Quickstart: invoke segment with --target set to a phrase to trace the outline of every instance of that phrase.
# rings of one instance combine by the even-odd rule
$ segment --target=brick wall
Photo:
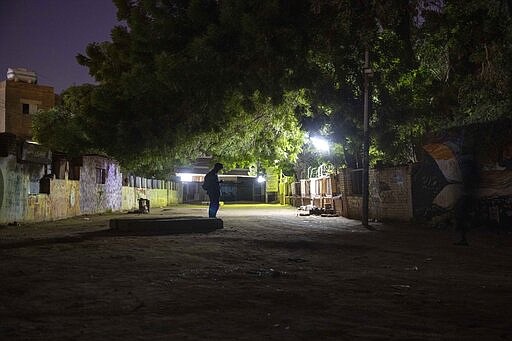
[[[370,202],[374,209],[373,216],[380,220],[390,219],[395,220],[408,220],[412,218],[411,176],[410,167],[393,167],[374,171],[370,179],[369,190],[370,188]]]
[[[39,85],[12,81],[0,82],[0,91],[4,97],[0,102],[0,132],[9,132],[15,134],[20,137],[29,139],[32,137],[31,120],[31,115],[22,113],[22,103],[30,104],[32,108],[47,110],[51,108],[55,105],[55,97],[53,87]]]
[[[369,218],[380,220],[398,220],[407,221],[412,218],[411,177],[410,167],[391,167],[380,169],[371,169],[369,173]],[[336,208],[338,214],[355,219],[361,219],[362,195],[353,193],[353,178],[351,169],[342,169],[339,174],[338,179],[338,186],[341,194],[340,203]]]

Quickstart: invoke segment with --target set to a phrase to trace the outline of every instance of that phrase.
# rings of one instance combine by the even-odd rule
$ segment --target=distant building
[[[55,99],[54,88],[49,86],[38,85],[36,74],[25,69],[8,69],[7,80],[0,82],[0,133],[11,133],[20,138],[27,139],[32,139],[31,116],[40,109],[47,110],[51,108],[55,105]]]
[[[221,185],[221,200],[225,202],[245,201],[250,202],[263,202],[265,199],[265,189],[264,184],[258,183],[255,175],[250,175],[249,169],[242,169],[238,168],[227,171],[221,171],[218,178],[224,182]],[[183,202],[192,202],[209,201],[208,196],[201,186],[207,172],[211,169],[214,162],[210,157],[197,158],[189,167],[180,167],[175,170],[177,176],[180,177],[183,184]]]

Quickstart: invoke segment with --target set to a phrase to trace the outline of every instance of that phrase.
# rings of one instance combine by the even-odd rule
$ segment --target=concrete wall
[[[46,110],[52,108],[55,104],[55,96],[53,87],[39,85],[12,81],[3,81],[0,86],[0,96],[3,100],[0,103],[0,132],[9,132],[21,137],[30,139],[32,137],[31,120],[31,115],[22,113],[22,103],[29,104],[32,112],[34,112],[40,109]]]
[[[126,186],[122,186],[122,207],[121,205],[122,210],[130,210],[138,208],[138,205],[135,188],[133,187]]]
[[[122,186],[122,175],[119,170],[119,166],[116,161],[100,156],[95,155],[83,156],[80,160],[80,180],[69,180],[66,173],[65,179],[57,179],[52,176],[45,176],[45,165],[30,163],[19,163],[15,155],[0,157],[0,223],[49,221],[77,216],[83,214],[95,214],[111,211],[130,210],[138,208],[138,198],[150,199],[151,207],[159,207],[177,204],[182,202],[182,188],[181,183],[169,182],[162,182],[162,188],[147,188]],[[98,169],[105,171],[104,177],[99,176],[101,172],[97,175]],[[40,194],[41,188],[45,192]]]
[[[48,196],[50,208],[50,219],[44,219],[47,220],[53,220],[66,218],[81,215],[80,206],[80,182],[75,180],[55,179],[50,182],[50,193]]]
[[[122,198],[122,176],[117,162],[113,160],[100,156],[94,155],[82,156],[82,164],[80,168],[80,210],[82,214],[93,214],[121,210]],[[105,172],[104,179],[104,184],[98,177],[97,170],[101,170]]]
[[[54,179],[50,181],[50,194],[32,194],[28,196],[28,201],[27,210],[24,217],[18,221],[32,222],[43,221],[48,221],[62,219],[80,215],[80,207],[79,202],[80,196],[79,185],[78,181]]]
[[[149,199],[151,207],[162,207],[174,205],[182,203],[182,189],[181,183],[166,182],[164,188],[145,188],[125,186],[122,187],[122,210],[128,210],[139,209],[138,199]]]
[[[60,219],[78,215],[80,214],[80,194],[78,181],[62,180],[49,180],[50,187],[49,194],[43,194],[37,193],[39,188],[39,180],[44,176],[44,165],[24,164],[17,163],[15,156],[11,155],[7,157],[0,158],[0,223],[46,221]]]
[[[29,197],[31,190],[31,182],[42,177],[44,173],[44,169],[41,165],[21,164],[17,163],[16,156],[11,155],[0,158],[0,222],[24,221],[28,211]]]

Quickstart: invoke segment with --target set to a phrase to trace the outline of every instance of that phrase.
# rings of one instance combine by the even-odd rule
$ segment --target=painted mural
[[[46,221],[72,217],[83,214],[95,214],[125,209],[129,210],[137,207],[137,199],[141,198],[150,199],[153,207],[159,207],[181,203],[182,199],[182,187],[180,183],[151,179],[153,184],[148,186],[150,179],[143,179],[145,183],[129,186],[122,186],[122,176],[119,165],[115,160],[99,155],[87,155],[71,160],[70,165],[62,156],[55,159],[66,163],[52,162],[52,155],[49,150],[38,145],[28,144],[23,141],[16,141],[12,136],[9,143],[23,147],[23,149],[2,146],[1,140],[5,135],[0,134],[0,224]],[[54,167],[55,163],[61,166]]]
[[[80,211],[84,214],[92,214],[113,211],[118,211],[121,209],[122,197],[122,176],[117,162],[111,159],[97,155],[87,155],[80,158],[81,167],[80,174]]]
[[[426,218],[431,216],[436,211],[436,207],[432,204],[436,198],[449,183],[438,166],[434,158],[430,155],[426,154],[422,163],[414,166],[412,172],[412,186],[413,208],[413,216],[417,218]]]
[[[488,225],[491,221],[502,226],[512,223],[512,135],[508,133],[500,137],[502,141],[508,141],[501,145],[486,145],[478,142],[477,133],[472,136],[472,149],[465,145],[462,135],[446,137],[435,142],[427,144],[423,147],[425,154],[422,162],[413,168],[412,179],[413,213],[414,217],[419,218],[431,219],[435,217],[451,214],[458,200],[467,192],[474,198],[475,216],[479,217],[479,223]]]
[[[9,222],[17,222],[27,219],[32,219],[33,208],[32,204],[37,204],[45,199],[34,198],[39,194],[38,182],[34,184],[34,179],[40,179],[44,173],[44,167],[41,165],[26,163],[18,163],[15,155],[8,155],[10,156],[0,158],[0,223]]]

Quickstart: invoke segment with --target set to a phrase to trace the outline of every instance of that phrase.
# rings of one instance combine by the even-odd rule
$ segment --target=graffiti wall
[[[437,213],[452,209],[460,196],[463,188],[461,176],[456,157],[449,146],[438,143],[425,146],[425,154],[422,162],[413,166],[412,179],[413,216],[419,218],[428,218]]]
[[[122,194],[122,177],[118,163],[113,160],[101,156],[93,155],[81,157],[80,178],[80,209],[83,214],[90,214],[121,210]]]
[[[394,167],[375,169],[369,170],[369,205],[368,209],[369,219],[375,219],[379,221],[391,220],[404,221],[409,221],[412,217],[412,206],[410,192],[410,169],[407,165],[400,167]],[[350,218],[361,219],[362,199],[361,183],[354,176],[353,170],[348,169],[342,174],[340,187],[343,189],[342,194],[344,210],[344,215]]]
[[[21,164],[17,162],[16,156],[10,155],[0,159],[0,222],[9,222],[20,221],[24,219],[32,209],[30,205],[38,202],[43,201],[43,207],[46,207],[45,199],[39,198],[35,198],[39,192],[38,183],[33,183],[34,179],[40,179],[44,173],[44,167],[41,165],[25,164]]]
[[[80,198],[79,185],[78,181],[62,180],[52,179],[49,183],[49,193],[39,193],[39,182],[44,174],[44,165],[25,163],[18,163],[16,157],[11,155],[7,157],[0,158],[0,223],[43,221],[60,219],[81,214],[79,204]]]
[[[44,153],[40,154],[39,145],[29,146],[23,149],[24,153],[17,153],[17,148],[3,148],[0,140],[0,190],[0,224],[27,222],[48,221],[72,217],[83,214],[95,214],[111,211],[130,210],[138,207],[138,198],[149,199],[152,207],[161,207],[181,203],[182,199],[182,188],[181,183],[151,179],[154,188],[143,188],[150,180],[128,186],[122,187],[122,176],[117,161],[98,155],[86,155],[71,161],[69,167],[65,159],[58,169],[54,167],[50,168],[52,161],[46,149],[41,149]],[[16,141],[11,143],[16,147]]]
[[[424,154],[422,162],[414,166],[412,174],[412,185],[413,211],[414,217],[428,220],[440,216],[448,216],[453,213],[454,208],[460,198],[464,195],[469,195],[472,199],[475,219],[481,224],[487,224],[491,221],[501,225],[512,223],[512,134],[506,130],[499,136],[483,137],[484,132],[480,132],[476,130],[469,133],[464,131],[439,138],[435,142],[426,144],[424,148]],[[486,139],[495,139],[501,143],[484,143]]]
[[[411,186],[410,177],[410,169],[407,167],[392,167],[375,170],[370,171],[369,192],[369,215],[379,220],[409,220],[412,216],[412,207],[410,190]]]

